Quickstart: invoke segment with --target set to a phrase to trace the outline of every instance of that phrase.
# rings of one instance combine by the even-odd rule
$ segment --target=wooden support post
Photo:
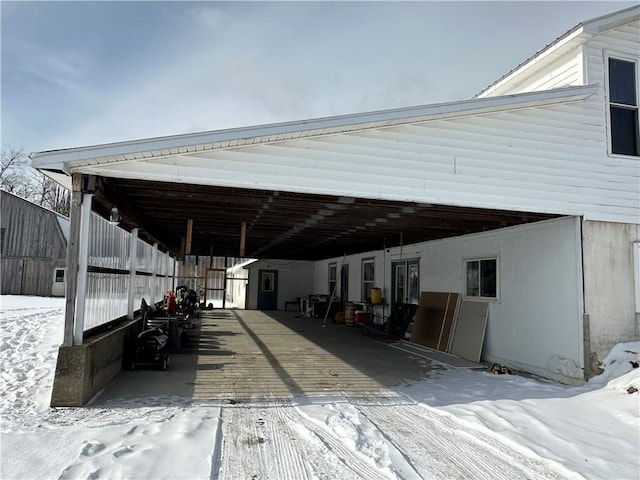
[[[245,255],[246,230],[246,223],[242,221],[241,225],[240,244],[239,257],[244,257]]]
[[[72,189],[70,215],[70,233],[67,248],[66,269],[66,291],[65,318],[63,346],[73,346],[73,334],[75,314],[75,307],[77,288],[77,278],[80,229],[80,214],[82,199],[82,174],[73,173],[72,176]]]
[[[78,257],[77,285],[73,345],[82,345],[84,338],[85,312],[85,303],[87,286],[88,268],[88,262],[90,235],[90,225],[92,201],[93,194],[83,194],[82,201],[80,219],[79,244]]]
[[[130,260],[129,273],[128,296],[128,313],[127,315],[128,319],[133,319],[135,308],[134,304],[136,285],[137,252],[137,242],[139,230],[137,227],[131,230],[130,241]]]
[[[186,255],[190,255],[191,253],[192,235],[193,227],[193,219],[188,219],[187,228],[186,238],[185,253]]]

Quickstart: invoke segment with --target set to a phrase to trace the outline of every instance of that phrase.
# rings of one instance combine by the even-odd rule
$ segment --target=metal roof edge
[[[566,87],[550,90],[491,97],[371,112],[280,123],[152,138],[99,145],[30,153],[32,164],[35,168],[46,170],[65,170],[65,163],[121,155],[197,146],[222,142],[308,132],[320,132],[325,129],[332,129],[331,134],[340,133],[341,127],[348,131],[361,124],[365,128],[376,128],[381,126],[408,123],[433,116],[438,116],[502,110],[506,107],[529,106],[546,102],[558,102],[583,99],[597,92],[597,85]]]
[[[614,28],[621,25],[635,20],[640,17],[640,6],[636,5],[587,20],[578,24],[535,53],[524,61],[476,94],[473,98],[480,98],[487,93],[497,88],[530,68],[552,52],[568,44],[573,40],[577,40],[576,45],[586,42],[589,38],[610,28]],[[633,15],[629,13],[636,11]]]

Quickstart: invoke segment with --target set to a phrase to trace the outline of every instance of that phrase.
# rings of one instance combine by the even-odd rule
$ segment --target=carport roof
[[[246,257],[315,260],[478,232],[552,218],[558,214],[500,210],[452,204],[428,203],[381,194],[376,198],[301,188],[297,190],[251,183],[251,177],[221,181],[212,169],[208,177],[193,175],[183,178],[166,167],[183,163],[192,167],[189,155],[201,155],[214,150],[236,152],[238,147],[254,145],[277,145],[288,140],[335,135],[343,133],[471,115],[499,112],[582,100],[595,93],[597,86],[578,86],[545,91],[448,103],[243,128],[181,135],[34,153],[30,155],[35,167],[59,179],[74,173],[93,175],[97,181],[91,189],[95,194],[94,210],[106,217],[115,204],[123,215],[122,225],[127,229],[138,227],[141,235],[176,254],[182,252],[189,218],[193,220],[191,254],[239,256],[241,223],[246,223]],[[146,162],[151,159],[161,162],[153,165]]]
[[[103,178],[93,208],[106,217],[113,202],[109,194],[117,195],[119,206],[124,205],[122,224],[128,229],[138,227],[153,241],[158,241],[168,250],[178,253],[186,235],[187,219],[193,219],[191,254],[239,256],[241,221],[246,223],[246,256],[253,258],[273,258],[307,260],[318,260],[430,240],[456,236],[552,218],[556,215],[371,199],[265,190],[208,186],[112,178]]]
[[[192,133],[90,146],[34,152],[29,155],[34,167],[44,171],[62,172],[69,174],[89,166],[98,166],[111,163],[136,161],[154,157],[164,157],[218,149],[226,149],[250,145],[265,144],[308,137],[329,135],[390,126],[422,122],[462,116],[484,114],[582,100],[597,92],[597,85],[565,87],[551,90],[473,99],[468,100],[329,117],[213,131]]]

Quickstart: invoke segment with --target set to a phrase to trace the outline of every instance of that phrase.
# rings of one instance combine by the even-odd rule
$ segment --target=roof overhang
[[[241,224],[246,228],[245,257],[315,260],[485,231],[553,218],[570,212],[544,211],[521,211],[516,208],[500,209],[484,204],[452,204],[441,199],[433,202],[395,194],[390,186],[380,185],[375,195],[357,195],[349,191],[314,185],[313,170],[308,172],[303,186],[272,184],[251,180],[261,178],[251,169],[260,168],[263,174],[267,167],[261,162],[246,163],[246,168],[238,170],[239,160],[256,154],[246,151],[248,147],[266,149],[270,162],[281,163],[285,173],[291,154],[282,152],[284,145],[313,137],[330,138],[340,144],[340,135],[471,116],[475,116],[582,101],[595,93],[598,86],[579,86],[546,91],[302,121],[182,135],[35,153],[30,155],[34,166],[56,179],[66,179],[72,172],[94,177],[89,189],[94,195],[94,210],[107,218],[112,206],[117,206],[123,216],[122,225],[125,229],[139,228],[141,236],[176,254],[240,256]],[[306,150],[307,163],[323,159],[322,142],[314,142],[312,153]],[[234,166],[236,174],[221,178],[220,162]],[[185,238],[192,238],[190,247],[185,245]],[[192,232],[187,233],[188,224],[192,224]]]
[[[553,104],[583,100],[597,91],[597,86],[574,86],[550,90],[437,104],[290,122],[145,139],[90,146],[30,153],[32,165],[45,173],[50,172],[53,179],[69,187],[70,183],[62,174],[89,171],[87,167],[173,156],[206,151],[280,142],[303,138],[323,136],[406,124],[419,123],[464,116],[488,114],[511,110],[538,107]]]

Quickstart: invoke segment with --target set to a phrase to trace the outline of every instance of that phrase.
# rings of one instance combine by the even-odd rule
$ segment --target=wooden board
[[[443,351],[447,350],[452,325],[459,295],[457,293],[445,292],[422,292],[420,299],[419,306],[414,318],[414,325],[411,334],[411,341],[418,344]]]
[[[463,300],[460,305],[459,311],[455,328],[453,335],[453,341],[450,353],[474,362],[479,362],[481,356],[488,317],[488,302],[468,301]]]

